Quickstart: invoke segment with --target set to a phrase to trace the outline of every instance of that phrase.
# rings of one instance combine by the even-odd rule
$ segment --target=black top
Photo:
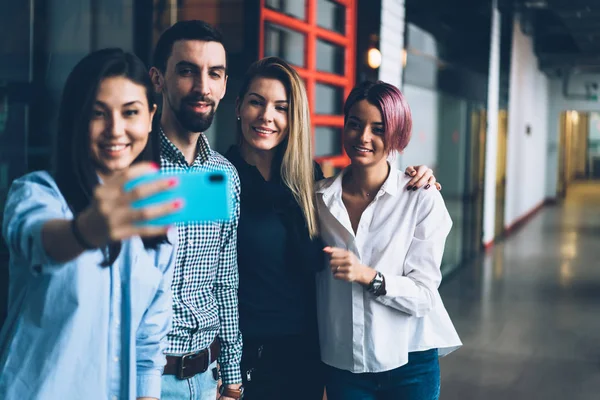
[[[240,217],[238,231],[239,302],[240,328],[244,336],[273,336],[303,334],[316,332],[315,272],[324,267],[323,242],[319,239],[311,240],[301,209],[290,191],[282,182],[279,171],[280,159],[274,162],[271,180],[265,181],[257,168],[246,163],[240,155],[238,147],[232,146],[225,156],[238,170],[241,186]],[[315,180],[323,179],[323,173],[315,162]]]

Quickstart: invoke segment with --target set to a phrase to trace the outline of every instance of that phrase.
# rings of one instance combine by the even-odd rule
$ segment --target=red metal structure
[[[341,134],[344,122],[340,104],[339,113],[333,114],[320,114],[315,111],[316,97],[316,87],[318,83],[325,84],[334,89],[343,89],[343,101],[347,96],[355,83],[356,55],[356,41],[355,37],[356,27],[356,0],[305,0],[304,20],[300,19],[268,6],[269,0],[260,0],[260,26],[259,57],[265,57],[265,23],[276,26],[304,35],[304,65],[294,65],[299,74],[305,81],[309,101],[313,132],[313,144],[315,144],[315,128],[322,127],[335,128]],[[343,71],[336,73],[322,71],[317,68],[317,45],[319,41],[343,50]],[[331,3],[326,5],[335,7],[342,10],[345,17],[343,23],[343,33],[324,28],[318,24],[318,7],[324,3]],[[336,168],[345,167],[349,161],[341,145],[337,153],[315,158],[320,162],[325,162]],[[341,143],[341,135],[338,142]]]

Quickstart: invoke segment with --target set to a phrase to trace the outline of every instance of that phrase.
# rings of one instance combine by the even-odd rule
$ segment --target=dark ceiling
[[[521,17],[522,30],[534,38],[534,47],[541,69],[550,75],[561,74],[574,70],[589,72],[600,72],[600,0],[497,0],[502,16],[501,60],[503,72],[508,73],[510,57],[510,45],[512,34],[512,16],[516,11]],[[405,0],[407,20],[432,33],[440,45],[440,58],[482,73],[487,73],[488,66],[492,0]]]
[[[522,0],[520,6],[528,27],[532,29],[536,51],[541,69],[549,73],[560,72],[574,68],[583,71],[600,71],[600,0]]]

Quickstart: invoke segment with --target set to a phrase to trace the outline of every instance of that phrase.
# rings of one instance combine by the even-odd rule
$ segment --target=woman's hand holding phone
[[[138,185],[130,191],[126,191],[124,187],[126,182],[146,174],[157,172],[158,168],[155,164],[145,162],[133,165],[124,173],[106,180],[102,185],[98,185],[94,192],[92,204],[78,216],[76,222],[81,233],[90,244],[100,247],[112,241],[118,241],[134,236],[149,237],[162,235],[167,233],[169,226],[144,225],[140,223],[177,212],[183,205],[181,198],[165,203],[139,208],[132,207],[133,203],[139,200],[175,187],[178,183],[177,178],[169,177]]]

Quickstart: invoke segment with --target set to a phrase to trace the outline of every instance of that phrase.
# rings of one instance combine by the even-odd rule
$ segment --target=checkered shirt
[[[233,202],[234,218],[229,222],[220,222],[177,224],[179,243],[172,285],[173,299],[173,327],[168,335],[169,345],[167,354],[179,355],[207,348],[218,334],[221,345],[221,353],[218,359],[222,378],[224,384],[241,383],[240,363],[242,351],[242,337],[239,329],[238,308],[237,226],[239,218],[240,190],[240,181],[235,167],[224,157],[210,148],[207,138],[201,133],[197,146],[197,156],[190,167],[183,154],[166,136],[161,127],[161,167],[164,172],[171,172],[185,170],[210,171],[224,171],[229,174],[233,185]]]

